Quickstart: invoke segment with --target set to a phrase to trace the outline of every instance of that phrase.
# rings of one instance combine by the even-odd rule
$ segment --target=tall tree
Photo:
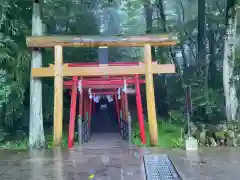
[[[160,79],[161,81],[161,83],[156,82],[160,80],[159,79],[155,78],[155,86],[159,86],[159,84],[161,84],[161,85],[160,89],[159,87],[154,88],[159,92],[154,93],[156,94],[156,102],[159,102],[160,105],[157,107],[161,107],[157,110],[165,117],[169,116],[168,115],[168,107],[167,82],[167,78],[165,74],[163,74]],[[159,10],[161,22],[161,28],[164,33],[167,33],[168,31],[165,12],[164,8],[163,1],[164,0],[157,0],[156,2],[158,10]],[[157,50],[162,54],[162,58],[167,57],[168,57],[168,52],[163,50],[162,49],[164,48],[157,47]],[[159,60],[163,63],[165,63],[164,60]]]
[[[199,66],[197,67],[201,67],[200,66],[205,63],[203,63],[205,51],[205,43],[204,45],[205,39],[205,18],[206,14],[205,9],[206,9],[205,2],[206,4],[205,0],[198,0],[198,64]]]
[[[30,78],[30,112],[29,133],[29,146],[32,148],[43,148],[45,145],[45,141],[43,124],[42,103],[42,84],[41,79],[32,78],[32,75]],[[35,36],[40,36],[43,34],[43,30],[41,18],[40,2],[37,0],[33,1],[32,23],[32,35]],[[37,68],[42,66],[42,56],[41,49],[33,49],[32,53],[32,57],[31,68]]]
[[[236,18],[237,18],[235,6],[236,6],[236,0],[228,0],[226,6],[226,27],[227,25],[226,31],[226,35],[224,45],[224,50],[223,71],[223,83],[224,87],[225,103],[225,108],[226,116],[228,121],[232,121],[237,119],[238,101],[236,91],[236,86],[233,80],[233,73],[235,62],[235,47],[236,41],[235,43],[236,37],[237,22]]]
[[[209,40],[207,34],[207,27],[205,27],[210,25],[207,25],[206,16],[206,4],[205,0],[198,0],[198,62],[199,74],[202,79],[204,83],[204,87],[205,95],[206,99],[208,99],[208,78],[210,58],[210,49]]]

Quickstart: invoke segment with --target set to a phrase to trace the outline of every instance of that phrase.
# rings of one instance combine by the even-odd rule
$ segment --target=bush
[[[177,148],[175,147],[180,147],[183,145],[183,141],[181,135],[182,131],[180,126],[175,125],[166,123],[160,123],[163,121],[159,121],[158,126],[158,134],[159,142],[158,146],[160,147],[173,148],[171,147]],[[150,146],[150,138],[148,126],[148,123],[145,123],[145,130],[147,142],[146,145],[144,145],[141,143],[139,126],[138,125],[136,122],[133,127],[133,133],[132,135],[133,143],[139,146],[146,146]]]

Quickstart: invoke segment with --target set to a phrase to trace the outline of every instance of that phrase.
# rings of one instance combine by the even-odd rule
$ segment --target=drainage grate
[[[146,175],[146,179],[149,180],[181,180],[181,179],[175,168],[173,164],[167,155],[163,154],[165,155],[146,155],[143,157]]]

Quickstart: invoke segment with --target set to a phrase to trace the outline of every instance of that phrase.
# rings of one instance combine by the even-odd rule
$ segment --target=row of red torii
[[[72,80],[64,81],[64,88],[72,90],[71,91],[70,120],[69,125],[68,148],[72,148],[74,144],[74,135],[76,114],[79,121],[81,121],[87,118],[89,127],[90,125],[93,112],[94,114],[95,104],[99,102],[99,99],[103,96],[107,97],[108,101],[114,101],[116,109],[117,118],[120,126],[120,117],[123,121],[128,119],[128,98],[127,94],[132,92],[126,91],[128,90],[127,86],[131,85],[135,85],[135,89],[134,92],[136,96],[136,102],[138,119],[140,130],[141,143],[145,145],[146,141],[144,123],[144,119],[142,103],[140,89],[140,84],[145,83],[145,80],[141,79],[139,75],[136,74],[135,76],[131,75],[115,76],[101,76],[97,77],[95,76],[81,77],[73,76]],[[141,64],[141,62],[109,62],[107,66],[133,66]],[[98,63],[69,63],[68,66],[71,67],[81,67],[98,66]],[[79,99],[79,106],[78,113],[76,113],[77,104],[77,99]],[[76,97],[79,95],[79,98]]]

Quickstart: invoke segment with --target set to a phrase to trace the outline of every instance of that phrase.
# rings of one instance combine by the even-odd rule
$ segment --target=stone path
[[[188,152],[181,150],[177,149],[171,150],[167,150],[156,148],[150,149],[143,149],[144,153],[153,154],[165,153],[169,155],[175,166],[178,170],[179,174],[181,175],[184,180],[240,180],[240,172],[239,168],[240,162],[240,149],[236,148],[209,148],[203,149],[198,152]]]
[[[240,174],[239,166],[240,164],[240,150],[235,148],[225,149],[207,149],[203,150],[198,153],[187,153],[182,150],[166,150],[157,148],[147,149],[134,148],[130,153],[127,147],[127,143],[121,140],[118,134],[93,134],[91,141],[82,148],[77,148],[73,150],[62,150],[58,149],[53,151],[49,150],[30,152],[20,152],[0,151],[0,179],[3,180],[88,180],[88,177],[92,172],[95,176],[95,180],[145,180],[144,171],[141,156],[145,154],[151,154],[166,153],[169,155],[182,176],[184,180],[239,180]],[[103,142],[102,138],[106,139]]]

